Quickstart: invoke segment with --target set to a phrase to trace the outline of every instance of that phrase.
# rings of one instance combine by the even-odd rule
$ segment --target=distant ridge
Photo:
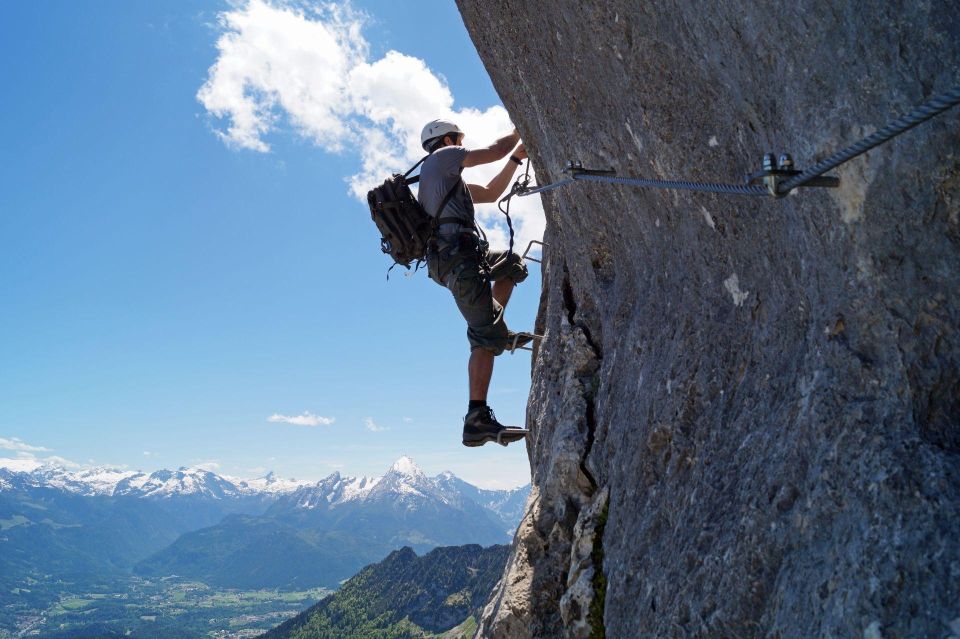
[[[437,548],[419,558],[408,546],[393,552],[381,562],[368,566],[342,585],[340,590],[288,621],[261,636],[261,639],[367,639],[371,637],[396,639],[417,638],[462,628],[463,632],[450,632],[450,637],[472,636],[472,617],[478,613],[485,599],[499,578],[510,548],[502,545],[485,548],[475,545]]]
[[[313,482],[279,478],[272,472],[257,479],[241,479],[218,474],[208,470],[199,468],[181,467],[176,470],[162,469],[148,473],[105,467],[91,467],[78,470],[71,470],[59,465],[43,465],[36,462],[25,464],[17,464],[5,462],[0,468],[0,490],[12,488],[14,482],[22,486],[55,488],[78,495],[89,496],[127,496],[160,498],[191,495],[222,499],[285,494]]]

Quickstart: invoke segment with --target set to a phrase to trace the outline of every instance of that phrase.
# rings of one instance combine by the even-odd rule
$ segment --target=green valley
[[[251,590],[229,590],[212,588],[201,582],[175,579],[149,580],[129,578],[88,590],[73,590],[70,583],[57,582],[48,586],[39,581],[3,594],[3,626],[14,630],[0,630],[0,639],[33,635],[53,639],[73,639],[81,637],[118,637],[198,639],[239,639],[256,636],[292,617],[332,592],[322,587],[299,591]],[[24,602],[30,595],[41,600],[56,600],[54,604],[44,608],[35,608]]]

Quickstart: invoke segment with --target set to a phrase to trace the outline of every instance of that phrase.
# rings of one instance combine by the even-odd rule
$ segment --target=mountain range
[[[17,470],[0,467],[0,593],[17,592],[16,601],[24,602],[31,597],[30,583],[61,582],[66,589],[128,576],[132,572],[149,577],[174,574],[204,579],[225,587],[280,588],[336,584],[367,563],[380,560],[392,550],[408,545],[422,551],[441,545],[504,543],[515,528],[529,487],[497,492],[479,489],[446,472],[430,479],[409,458],[401,458],[382,477],[356,478],[334,474],[316,483],[281,479],[271,474],[254,480],[236,479],[193,467],[147,473],[101,468],[74,471],[54,466]],[[0,604],[8,603],[10,594],[2,594]]]
[[[222,587],[237,588],[266,587],[288,589],[336,585],[367,564],[383,558],[392,550],[408,545],[420,553],[438,546],[466,544],[488,545],[509,542],[528,490],[483,491],[447,473],[428,478],[410,458],[402,457],[380,478],[345,478],[336,473],[313,485],[303,486],[281,496],[260,516],[232,515],[213,526],[185,534],[174,543],[135,566],[135,573],[145,577],[176,575]]]

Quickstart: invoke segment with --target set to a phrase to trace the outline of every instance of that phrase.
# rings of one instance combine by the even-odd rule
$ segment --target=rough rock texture
[[[883,637],[946,637],[960,632],[960,117],[956,109],[841,168],[839,190],[808,189],[780,201],[581,183],[545,195],[548,246],[539,327],[547,336],[535,358],[528,416],[534,489],[503,580],[488,605],[477,637]],[[556,179],[568,158],[628,175],[732,181],[758,168],[761,153],[789,151],[803,167],[960,81],[960,2],[726,2],[684,3],[458,0],[462,15],[497,89],[528,144],[541,184]]]

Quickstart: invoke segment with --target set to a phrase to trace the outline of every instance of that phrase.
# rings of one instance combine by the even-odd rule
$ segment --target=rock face
[[[781,200],[578,183],[543,195],[548,220],[539,329],[547,337],[535,355],[528,418],[533,491],[503,578],[486,608],[477,637],[947,637],[960,631],[960,111],[955,109],[840,168],[839,189],[806,189]],[[540,184],[556,180],[567,159],[633,176],[739,182],[766,151],[792,153],[799,167],[808,166],[960,81],[960,4],[948,1],[898,2],[685,3],[457,0],[465,23],[501,97],[528,144]]]

